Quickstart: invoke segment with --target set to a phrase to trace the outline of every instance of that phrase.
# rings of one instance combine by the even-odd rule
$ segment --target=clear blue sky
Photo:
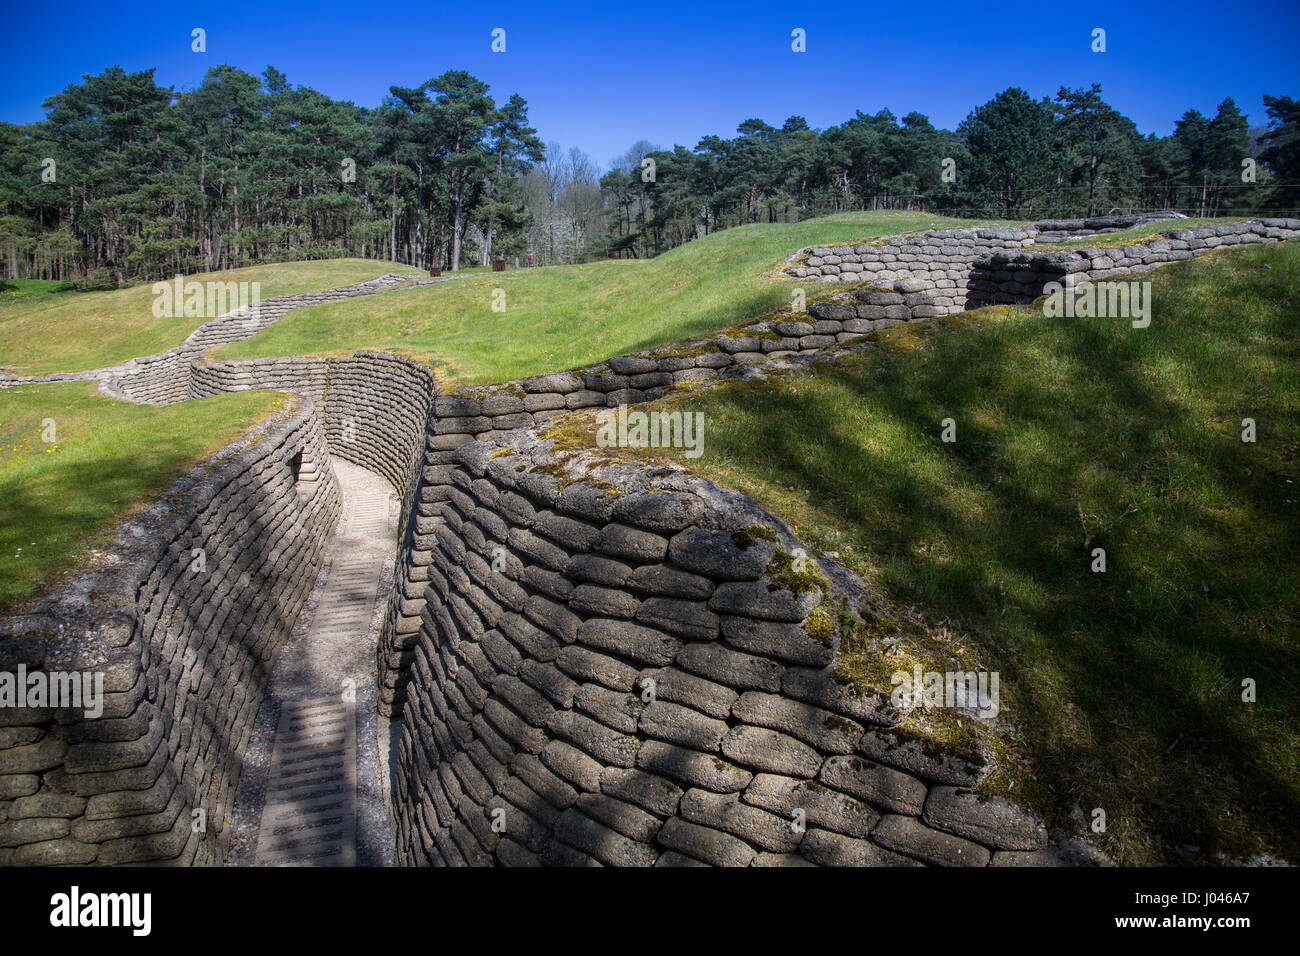
[[[755,116],[775,125],[797,113],[818,129],[887,106],[900,116],[919,110],[940,127],[954,128],[973,107],[1009,86],[1020,85],[1036,97],[1100,81],[1107,100],[1133,119],[1143,133],[1167,134],[1188,107],[1211,113],[1224,96],[1232,96],[1254,126],[1265,122],[1261,93],[1300,95],[1300,2],[1059,3],[903,2],[738,3],[617,0],[596,4],[494,4],[380,3],[340,0],[197,3],[27,2],[0,0],[0,119],[22,123],[42,118],[41,101],[82,76],[118,64],[131,71],[155,66],[157,82],[183,90],[196,86],[209,66],[227,62],[254,74],[273,64],[293,82],[365,106],[377,106],[391,84],[414,86],[450,68],[464,68],[490,84],[498,100],[520,92],[543,139],[586,149],[601,166],[639,139],[691,147],[705,134],[731,135],[740,121]],[[207,53],[190,52],[193,27],[207,29]],[[1107,53],[1090,52],[1094,27],[1107,30]],[[506,53],[490,52],[491,30],[506,29]],[[791,30],[806,30],[807,53],[791,52]]]

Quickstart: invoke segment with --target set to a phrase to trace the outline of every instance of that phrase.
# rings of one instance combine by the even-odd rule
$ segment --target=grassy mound
[[[689,243],[650,260],[620,260],[483,275],[379,297],[296,310],[255,337],[214,350],[214,359],[338,353],[365,347],[400,352],[431,362],[451,384],[484,384],[593,363],[618,354],[649,348],[728,327],[789,303],[792,285],[770,279],[771,270],[800,247],[971,222],[922,215],[878,212],[842,214],[790,224],[758,224],[729,229]],[[493,311],[494,302],[504,301],[504,311]]]
[[[662,403],[705,414],[703,458],[657,453],[747,493],[790,521],[805,540],[838,557],[875,586],[903,620],[919,608],[931,641],[915,654],[971,662],[998,672],[1011,741],[1046,787],[1043,808],[1057,821],[1106,810],[1105,848],[1122,863],[1213,861],[1220,851],[1240,858],[1266,850],[1300,862],[1300,857],[1300,551],[1300,243],[1222,252],[1154,272],[1151,327],[1135,330],[1126,319],[1048,319],[1035,307],[998,307],[873,333],[875,346],[827,367],[687,393]],[[845,665],[888,674],[891,661],[849,661]],[[1241,440],[1246,417],[1257,423],[1257,442]],[[1106,550],[1106,572],[1092,571],[1095,548]],[[955,421],[956,442],[942,442],[943,420]],[[1256,681],[1258,701],[1243,702],[1245,679]],[[580,426],[572,420],[558,427],[570,441]],[[892,652],[907,660],[906,640]]]
[[[15,281],[0,289],[0,364],[22,374],[75,371],[99,367],[158,352],[180,344],[189,333],[214,316],[161,318],[152,315],[153,296],[150,283],[114,291],[76,292],[67,283]],[[258,282],[262,298],[293,294],[348,285],[405,269],[392,263],[359,259],[343,259],[273,264],[185,277],[187,281]]]
[[[14,387],[0,390],[0,613],[45,592],[81,569],[93,550],[107,545],[118,522],[144,502],[164,492],[181,474],[284,406],[288,396],[266,391],[232,393],[166,407],[150,407],[111,400],[98,394],[93,383],[77,382]]]

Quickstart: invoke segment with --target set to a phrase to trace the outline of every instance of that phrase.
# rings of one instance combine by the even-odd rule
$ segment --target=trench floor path
[[[291,639],[279,657],[245,757],[244,774],[232,817],[230,865],[391,865],[393,852],[387,810],[388,728],[377,726],[375,648],[396,547],[396,499],[389,484],[369,471],[333,459],[344,501],[340,522],[330,543],[330,556]]]

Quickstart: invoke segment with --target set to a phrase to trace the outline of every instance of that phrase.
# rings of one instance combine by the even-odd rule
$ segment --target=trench
[[[388,815],[388,721],[377,713],[375,651],[392,578],[398,518],[398,498],[388,481],[356,465],[332,459],[343,499],[341,516],[328,545],[328,558],[290,639],[279,655],[251,738],[232,815],[231,849],[226,865],[393,865],[393,844]]]
[[[432,377],[397,357],[368,353],[332,360],[282,359],[202,364],[190,353],[165,354],[167,374],[138,373],[142,386],[124,399],[161,404],[205,394],[254,387],[284,388],[316,403],[333,454],[303,469],[305,481],[316,468],[335,470],[342,498],[341,512],[310,598],[277,658],[244,755],[231,821],[227,865],[395,865],[402,834],[394,834],[390,770],[407,744],[406,775],[422,768],[413,750],[418,739],[385,715],[400,715],[420,636],[428,626],[430,565],[445,533],[443,499],[456,499],[453,450],[463,442],[535,425],[572,409],[654,399],[666,386],[658,380],[701,381],[719,376],[721,368],[785,356],[810,359],[833,343],[857,337],[863,329],[848,324],[878,321],[860,311],[891,307],[867,301],[851,319],[813,313],[818,323],[775,323],[779,341],[758,325],[716,339],[707,355],[624,355],[592,369],[536,376],[519,384],[525,396],[477,389],[474,397],[437,395]],[[601,853],[609,850],[610,837],[574,810],[552,862],[578,859],[573,848],[596,832]],[[818,862],[858,860],[866,852],[842,834],[823,837],[841,856],[825,851]],[[77,375],[100,378],[101,388],[112,392],[121,385],[118,368]],[[445,827],[427,841],[426,849],[452,832]],[[677,849],[697,857],[699,848],[688,841]],[[915,319],[930,314],[905,303]],[[341,458],[384,471],[386,478]],[[447,859],[445,838],[437,851]],[[314,298],[341,295],[335,289]]]

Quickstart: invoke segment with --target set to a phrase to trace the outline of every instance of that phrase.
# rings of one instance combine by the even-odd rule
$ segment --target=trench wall
[[[281,358],[199,363],[189,369],[188,397],[195,398],[226,392],[262,388],[283,390],[305,396],[320,406],[331,453],[385,477],[400,492],[409,492],[415,484],[426,423],[437,387],[432,371],[400,356],[369,351],[338,358]]]
[[[1187,218],[1172,210],[1157,212],[1114,216],[1108,215],[1075,219],[1050,219],[1037,221],[1030,226],[1038,233],[1037,242],[1053,242],[1065,239],[1102,235],[1150,223]]]
[[[142,404],[167,405],[190,398],[190,366],[201,361],[206,351],[220,345],[243,340],[272,325],[293,309],[390,291],[413,277],[391,273],[351,286],[266,299],[254,305],[235,309],[199,326],[181,345],[154,355],[135,358],[114,366],[77,372],[32,376],[22,376],[0,371],[0,387],[58,381],[98,380],[102,391],[117,398]]]
[[[1190,258],[1220,246],[1277,241],[1300,234],[1299,220],[1268,220],[1174,231],[1135,246],[1033,253],[1034,230],[1005,228],[944,230],[884,238],[866,246],[813,247],[791,257],[788,275],[858,283],[854,288],[809,304],[807,314],[765,321],[669,347],[615,357],[594,366],[436,396],[429,409],[422,462],[414,487],[413,507],[405,526],[398,581],[380,647],[380,707],[387,715],[400,715],[425,601],[424,593],[441,503],[450,492],[456,448],[473,440],[498,440],[511,430],[535,428],[571,411],[649,402],[682,383],[705,383],[757,362],[811,356],[835,345],[897,322],[943,315],[990,303],[1033,301],[1049,281],[1062,281],[1066,274],[1095,279],[1144,271],[1162,263]],[[269,360],[246,380],[291,389],[290,377],[299,376],[306,392],[320,387],[319,360]],[[212,365],[196,367],[195,376],[211,374]]]
[[[761,322],[725,334],[698,339],[681,345],[615,357],[598,365],[572,371],[542,374],[498,385],[462,389],[433,397],[424,433],[421,467],[413,484],[413,507],[404,529],[394,596],[381,640],[379,659],[381,711],[391,716],[400,715],[419,629],[436,530],[443,520],[439,509],[451,491],[456,448],[474,440],[495,440],[516,429],[533,429],[569,412],[586,408],[607,408],[652,401],[677,384],[709,382],[733,369],[759,361],[814,354],[860,333],[845,331],[846,323],[836,320],[809,321]],[[195,374],[206,374],[200,366]]]
[[[1062,859],[1046,846],[1046,834],[1032,813],[974,792],[991,767],[991,758],[923,742],[896,725],[905,717],[878,696],[842,684],[830,670],[834,646],[809,637],[808,616],[826,595],[790,593],[771,578],[772,545],[755,539],[742,548],[732,536],[755,522],[779,528],[787,550],[798,545],[774,518],[740,495],[666,478],[666,489],[644,484],[663,469],[636,469],[627,483],[566,479],[535,446],[535,428],[577,409],[652,401],[680,382],[704,382],[782,357],[811,355],[902,318],[925,318],[993,301],[1032,301],[1044,283],[1077,273],[1081,279],[1140,272],[1225,245],[1276,241],[1294,236],[1300,222],[1281,220],[1173,231],[1133,246],[1036,253],[1032,230],[949,230],[894,238],[826,265],[853,268],[823,275],[861,283],[848,293],[888,293],[898,298],[852,301],[850,313],[842,296],[813,303],[807,320],[768,321],[665,349],[612,358],[601,365],[438,396],[432,404],[405,578],[380,651],[381,708],[404,717],[394,790],[400,861],[408,865],[1028,865]],[[862,273],[892,276],[897,291],[862,282]]]
[[[359,352],[343,358],[282,358],[200,363],[190,369],[189,396],[200,397],[224,392],[262,388],[277,389],[305,396],[323,408],[325,433],[330,453],[385,477],[398,491],[402,502],[394,583],[379,641],[380,672],[388,672],[387,660],[393,662],[386,686],[381,678],[380,711],[393,715],[393,699],[398,683],[397,669],[412,659],[400,649],[411,641],[423,604],[434,496],[427,486],[437,475],[429,470],[432,442],[429,435],[438,386],[431,370],[401,357],[382,353]]]
[[[712,486],[645,488],[639,471],[628,488],[578,482],[561,489],[546,461],[490,452],[569,411],[651,401],[676,384],[707,381],[761,361],[810,355],[883,325],[1003,301],[1029,301],[1067,273],[1094,278],[1138,272],[1224,245],[1278,241],[1300,233],[1300,220],[1267,221],[1170,232],[1133,246],[1035,253],[1033,229],[946,230],[802,252],[786,271],[797,278],[856,284],[787,321],[767,321],[671,347],[613,358],[596,366],[441,396],[429,370],[396,356],[359,352],[350,357],[200,363],[197,349],[179,361],[138,360],[125,376],[106,376],[106,389],[160,402],[261,386],[298,393],[321,408],[319,459],[331,452],[385,476],[402,491],[404,506],[396,580],[379,648],[381,711],[405,715],[395,813],[404,863],[758,863],[992,863],[1031,860],[1044,853],[1042,827],[1017,807],[975,799],[969,792],[989,770],[980,760],[924,748],[894,726],[902,714],[833,680],[826,668],[833,648],[806,636],[806,617],[825,595],[784,592],[768,576],[766,542],[737,546],[730,535],[755,521],[782,525],[751,502]],[[52,839],[65,860],[123,861],[138,834],[119,834],[97,843],[85,826]],[[149,859],[218,860],[220,845],[189,838],[172,858],[179,816]],[[187,776],[181,772],[161,808],[132,809],[131,818],[167,814]],[[0,740],[20,749],[58,736],[28,730]],[[29,843],[0,845],[14,859],[37,856]],[[79,799],[63,775],[52,778],[53,793]],[[504,835],[488,826],[496,810],[509,821]],[[806,831],[789,829],[793,811],[807,815]],[[4,823],[34,818],[8,806]],[[98,844],[127,839],[101,859]]]
[[[817,282],[857,282],[856,288],[810,304],[809,317],[826,328],[838,320],[844,333],[860,334],[904,321],[934,317],[995,304],[1031,302],[1046,292],[1047,283],[1062,283],[1069,274],[1076,281],[1094,281],[1143,273],[1166,263],[1194,258],[1218,248],[1275,242],[1300,236],[1300,219],[1269,219],[1171,230],[1132,244],[1037,251],[1032,248],[1035,230],[989,229],[940,230],[888,238],[870,244],[807,248],[795,257],[785,274]]]
[[[181,865],[221,865],[228,845],[227,822],[248,741],[275,660],[316,580],[341,504],[322,425],[313,404],[306,400],[190,472],[160,501],[122,527],[107,564],[62,588],[27,613],[0,621],[0,671],[92,671],[104,674],[104,712],[90,720],[81,709],[0,707],[0,865],[171,863]],[[194,811],[202,811],[206,826],[197,826]]]
[[[1032,861],[1045,853],[1046,833],[1035,817],[1004,800],[976,798],[970,791],[992,770],[992,755],[936,754],[895,726],[905,715],[878,694],[842,682],[830,671],[836,640],[810,626],[813,609],[838,599],[837,577],[798,593],[774,578],[780,552],[798,544],[777,520],[744,497],[669,469],[615,466],[596,480],[559,481],[542,444],[518,432],[506,443],[472,442],[455,450],[432,544],[394,779],[399,861],[407,865],[983,865]]]

